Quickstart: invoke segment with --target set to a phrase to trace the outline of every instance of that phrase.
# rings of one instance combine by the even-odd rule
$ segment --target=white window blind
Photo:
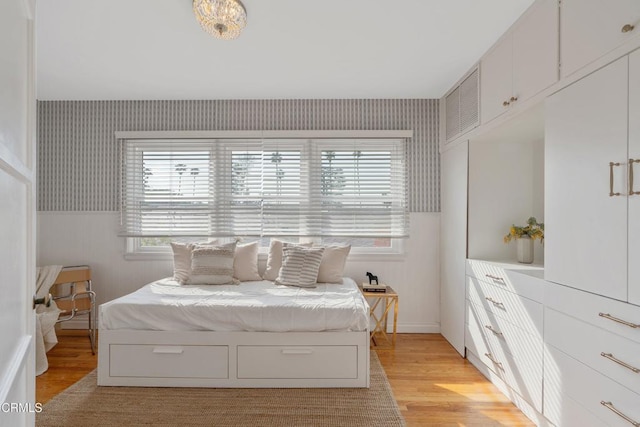
[[[221,139],[201,140],[158,139],[154,140],[123,139],[123,157],[121,203],[122,235],[134,237],[259,236],[405,237],[408,233],[408,218],[404,140],[400,139]]]

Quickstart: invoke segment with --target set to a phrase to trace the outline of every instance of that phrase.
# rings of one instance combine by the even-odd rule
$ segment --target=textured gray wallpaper
[[[409,200],[410,212],[436,212],[440,210],[439,187],[438,121],[438,99],[410,99],[362,100],[220,100],[196,101],[38,101],[38,211],[118,211],[119,161],[114,131],[189,130],[413,130],[414,135],[408,146]]]

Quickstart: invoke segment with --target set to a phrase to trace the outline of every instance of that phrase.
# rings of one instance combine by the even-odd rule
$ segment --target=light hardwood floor
[[[397,401],[408,426],[529,426],[534,425],[467,361],[459,356],[440,334],[398,334],[396,347],[374,347],[385,370]],[[65,330],[58,333],[59,343],[48,353],[49,371],[36,378],[36,402],[45,403],[97,367],[97,357],[91,354],[89,342],[85,331],[73,331]]]

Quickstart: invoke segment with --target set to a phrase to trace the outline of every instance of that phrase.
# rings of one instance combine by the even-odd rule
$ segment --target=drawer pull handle
[[[496,330],[490,325],[485,325],[486,330],[487,329],[497,336],[503,337],[503,333]]]
[[[503,278],[498,276],[494,276],[490,274],[485,274],[486,277],[491,279],[495,281],[499,281],[504,282],[504,280]]]
[[[503,365],[501,362],[496,361],[491,353],[485,353],[485,355],[492,363],[496,365],[499,369],[504,370]]]
[[[290,355],[299,355],[312,354],[314,350],[310,349],[283,349],[281,354]]]
[[[182,347],[168,346],[165,347],[154,347],[153,352],[155,354],[181,354],[185,351]]]
[[[638,422],[632,419],[623,413],[619,410],[610,402],[601,401],[600,403],[608,409],[610,410],[631,424],[635,427],[640,427],[640,422]]]
[[[634,372],[635,373],[640,373],[640,369],[626,363],[615,357],[614,357],[612,353],[607,353],[601,352],[601,356],[610,360]]]
[[[636,324],[614,317],[607,313],[603,313],[601,312],[600,311],[599,316],[630,327],[633,328],[640,328],[640,324]]]
[[[490,297],[486,297],[484,298],[495,306],[499,307],[504,308],[504,304],[501,302],[495,300]]]

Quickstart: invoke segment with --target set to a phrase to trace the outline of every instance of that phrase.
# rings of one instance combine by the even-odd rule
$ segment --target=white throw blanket
[[[36,336],[35,340],[36,354],[36,375],[40,375],[47,371],[48,367],[48,361],[45,353],[58,343],[55,331],[55,327],[60,311],[53,300],[48,308],[43,304],[36,306]],[[47,296],[52,285],[63,267],[59,265],[53,265],[51,266],[37,267],[36,276],[36,298],[42,298]]]

